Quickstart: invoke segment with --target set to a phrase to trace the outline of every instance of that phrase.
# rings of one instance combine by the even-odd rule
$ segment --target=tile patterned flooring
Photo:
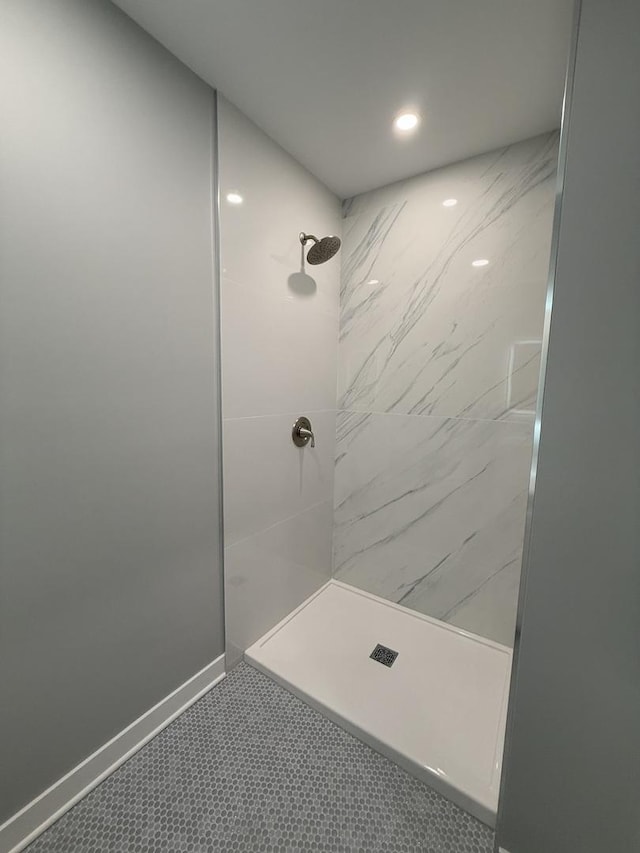
[[[221,851],[326,853],[338,851],[368,853],[493,853],[493,831],[350,735],[247,664],[242,664],[117,770],[28,847],[28,853],[161,853],[217,853]]]

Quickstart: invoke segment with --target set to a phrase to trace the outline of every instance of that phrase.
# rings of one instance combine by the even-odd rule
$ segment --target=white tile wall
[[[345,224],[340,335],[340,405],[344,409],[496,419],[510,416],[510,409],[536,397],[537,370],[549,260],[557,139],[554,133],[521,143],[359,197],[351,203]],[[508,401],[509,359],[511,348],[529,341],[526,363],[519,364],[512,387],[518,396]],[[442,200],[456,198],[457,206],[443,207]],[[488,259],[488,266],[473,267],[473,260]]]
[[[222,329],[222,342],[228,373],[224,388],[225,416],[231,418],[312,410],[335,409],[336,401],[337,328],[337,315],[323,310],[304,295],[285,297],[274,295],[265,279],[261,287],[245,286],[223,277],[225,320]]]
[[[336,368],[339,313],[340,257],[319,267],[303,267],[299,231],[321,235],[342,233],[340,201],[224,98],[219,98],[219,141],[221,200],[221,301],[224,444],[226,618],[228,659],[232,665],[246,648],[329,578],[331,570],[333,468],[335,449]],[[295,447],[291,440],[292,423],[299,414],[310,417],[316,436],[316,449]],[[234,206],[226,200],[229,192],[241,194],[243,202]]]
[[[291,410],[284,414],[225,419],[223,425],[225,476],[225,544],[230,545],[332,497],[334,477],[335,431],[335,411],[315,411],[305,409],[298,412]],[[297,415],[303,413],[310,417],[315,434],[316,447],[297,447],[292,443],[291,430]]]
[[[353,413],[340,413],[338,423],[338,458],[336,466],[334,552],[337,577],[373,593],[443,620],[452,621],[458,607],[501,570],[520,562],[530,456],[530,426],[499,421]]]
[[[225,596],[228,615],[226,654],[236,661],[246,648],[248,636],[260,637],[273,627],[274,612],[284,617],[326,582],[331,559],[331,533],[333,509],[331,501],[325,501],[227,547],[225,557]]]
[[[550,247],[558,134],[552,133],[360,196],[344,204],[345,213],[338,371],[340,408],[337,442],[334,553],[337,578],[506,644],[512,642],[521,551]],[[457,205],[444,207],[443,200],[457,198]],[[488,259],[487,266],[472,266],[476,259]]]
[[[557,136],[553,133],[361,196],[345,204],[344,249],[332,263],[305,268],[298,232],[339,233],[343,224],[337,199],[227,101],[220,97],[222,316],[227,640],[231,656],[236,656],[330,576],[332,523],[327,511],[336,479],[333,557],[338,578],[507,644],[511,641],[514,621],[550,237]],[[295,448],[290,437],[292,422],[301,413],[311,418],[317,438],[316,450]],[[340,412],[335,440],[336,372]],[[471,267],[472,259],[488,257],[487,267]],[[227,202],[229,192],[241,194],[241,205]],[[309,544],[306,554],[297,537],[302,530]],[[444,208],[443,199],[458,198],[456,207]]]

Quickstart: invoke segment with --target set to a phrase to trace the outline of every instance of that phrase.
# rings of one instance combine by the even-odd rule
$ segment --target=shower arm
[[[314,240],[314,243],[318,243],[320,239],[311,234],[307,234],[304,232],[300,232],[299,237],[301,244],[304,245],[310,240]]]

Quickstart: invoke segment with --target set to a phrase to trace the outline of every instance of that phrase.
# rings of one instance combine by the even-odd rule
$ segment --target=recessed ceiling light
[[[229,192],[226,196],[226,200],[231,204],[238,205],[243,202],[243,197],[237,192]]]
[[[443,206],[447,207],[451,207],[455,206],[458,202],[458,200],[454,198],[448,198],[450,199],[445,199],[442,203]]]
[[[368,280],[367,284],[374,285],[379,284],[379,280],[377,279],[370,279],[372,280]]]
[[[420,120],[418,114],[411,112],[402,112],[394,119],[394,125],[396,129],[403,132],[407,132],[415,129],[418,125]]]
[[[477,259],[473,261],[472,262],[472,266],[475,267],[483,267],[489,264],[489,260],[484,258],[482,259]]]

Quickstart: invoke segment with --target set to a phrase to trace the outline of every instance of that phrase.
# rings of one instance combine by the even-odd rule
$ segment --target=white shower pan
[[[332,580],[253,645],[245,654],[247,661],[356,736],[489,825],[494,826],[498,800],[511,660],[511,649],[338,582]],[[369,657],[378,643],[399,653],[391,668]]]

